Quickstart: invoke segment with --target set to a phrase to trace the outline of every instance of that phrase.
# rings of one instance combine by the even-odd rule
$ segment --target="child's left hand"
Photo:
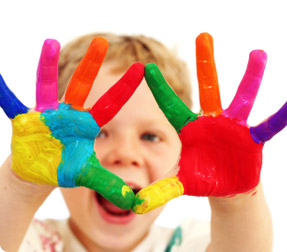
[[[178,133],[182,143],[182,151],[177,175],[171,178],[166,178],[142,190],[137,194],[133,209],[137,213],[145,213],[164,204],[171,199],[183,194],[195,196],[230,196],[251,191],[259,184],[262,161],[262,150],[264,143],[270,139],[287,125],[287,103],[275,114],[256,127],[249,127],[246,122],[253,105],[259,87],[262,79],[267,57],[264,51],[258,50],[251,52],[246,72],[231,105],[226,110],[222,110],[216,71],[213,54],[213,47],[212,38],[208,33],[203,33],[196,39],[197,53],[197,70],[201,105],[204,115],[197,115],[191,112],[175,94],[165,81],[156,65],[148,64],[145,69],[145,76],[148,84],[151,89],[158,104]]]
[[[13,129],[12,142],[12,161],[11,170],[17,179],[30,182],[39,185],[36,191],[41,191],[45,185],[71,188],[81,186],[89,188],[96,191],[116,205],[124,209],[130,209],[134,200],[134,194],[131,188],[120,178],[103,167],[99,162],[94,151],[94,141],[102,126],[110,120],[121,108],[127,101],[141,82],[144,75],[144,66],[140,63],[133,64],[120,80],[109,89],[91,108],[85,108],[84,103],[92,87],[105,55],[108,45],[106,39],[97,36],[91,43],[86,54],[74,72],[65,95],[65,102],[58,103],[58,61],[60,46],[56,40],[46,40],[43,46],[38,68],[36,96],[37,102],[35,109],[29,109],[21,103],[6,85],[0,74],[0,106],[11,120]]]

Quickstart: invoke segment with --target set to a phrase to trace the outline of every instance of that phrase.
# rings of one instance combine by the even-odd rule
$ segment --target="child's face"
[[[136,191],[147,186],[154,181],[159,179],[172,169],[176,170],[176,165],[180,152],[181,144],[176,132],[157,105],[145,81],[144,80],[131,98],[114,118],[109,123],[102,127],[101,132],[95,142],[95,149],[98,159],[104,167],[119,176]],[[125,249],[131,249],[139,243],[146,235],[151,225],[162,210],[161,208],[144,215],[136,215],[130,211],[125,211],[121,210],[105,200],[93,191],[85,188],[77,188],[73,189],[62,189],[63,194],[71,215],[70,220],[70,224],[72,229],[82,243],[89,249],[100,251],[99,248],[110,249],[114,251]],[[109,70],[111,66],[115,66],[115,62],[104,63],[101,69],[85,106],[90,106],[113,84],[120,78],[122,74],[112,74]]]

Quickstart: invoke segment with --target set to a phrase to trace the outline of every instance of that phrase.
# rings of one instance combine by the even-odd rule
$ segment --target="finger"
[[[134,194],[131,188],[120,178],[106,169],[102,167],[95,155],[96,154],[92,154],[85,164],[83,170],[82,168],[81,174],[77,176],[76,181],[76,186],[84,186],[91,189],[96,191],[102,195],[105,198],[117,206],[125,210],[129,210],[132,206],[134,201]]]
[[[204,115],[211,116],[218,116],[222,111],[220,96],[218,81],[213,51],[213,38],[207,33],[202,33],[197,37],[196,42],[196,47],[197,69],[197,74],[199,86],[200,102],[201,107],[203,111]]]
[[[256,143],[264,143],[269,140],[286,126],[287,122],[287,101],[279,110],[279,111],[271,116],[266,120],[264,122],[257,126],[253,127],[250,128],[250,132],[253,139]]]
[[[65,103],[72,104],[73,108],[82,110],[85,101],[88,95],[100,68],[103,61],[108,48],[108,43],[106,39],[102,37],[95,37],[91,43],[84,57],[79,64],[76,69],[69,83],[65,97]]]
[[[133,207],[133,211],[138,214],[143,214],[148,212],[163,205],[172,199],[180,196],[184,193],[184,189],[182,184],[179,180],[177,176],[166,178],[155,183],[143,189],[138,193],[136,194],[134,203]]]
[[[7,116],[12,119],[17,115],[20,114],[26,113],[28,112],[28,108],[24,105],[18,99],[14,94],[7,86],[4,80],[0,74],[0,108],[1,106]]]
[[[259,88],[262,80],[265,67],[267,59],[267,56],[265,52],[261,50],[255,50],[250,53],[248,65],[246,71],[233,100],[228,109],[225,110],[224,113],[227,116],[231,118],[235,118],[242,121],[246,122],[253,105]]]
[[[58,64],[60,48],[60,45],[58,41],[51,39],[46,39],[43,45],[41,54],[38,66],[37,74],[36,91],[36,111],[43,111],[47,109],[56,109],[58,106]]]
[[[144,76],[144,65],[140,63],[134,63],[127,71],[120,80],[109,89],[96,103],[89,112],[91,113],[97,123],[100,127],[105,124],[113,118],[118,112],[121,108],[128,100],[134,92],[141,82]]]
[[[161,73],[158,67],[154,63],[150,63],[145,66],[145,76],[147,83],[151,90],[159,106],[169,121],[178,132],[180,132],[181,128],[185,126],[188,122],[196,120],[197,115],[190,111],[190,110],[181,100],[174,92],[171,88],[167,83]]]

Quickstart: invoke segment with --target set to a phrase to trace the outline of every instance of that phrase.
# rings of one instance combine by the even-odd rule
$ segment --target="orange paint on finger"
[[[213,51],[213,40],[212,36],[207,33],[202,33],[197,37],[196,42],[196,47],[197,69],[197,74],[199,87],[200,99],[200,103],[202,110],[203,108],[204,115],[209,116],[217,116],[222,113],[222,109],[221,104],[219,88],[217,75]]]
[[[76,69],[69,83],[65,97],[65,103],[72,104],[73,109],[83,110],[84,103],[93,85],[95,79],[97,75],[105,56],[108,49],[108,42],[105,38],[101,37],[95,37],[92,41],[84,57]]]

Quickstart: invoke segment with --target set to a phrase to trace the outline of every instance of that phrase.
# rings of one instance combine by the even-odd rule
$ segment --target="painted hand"
[[[36,94],[37,104],[35,110],[30,110],[19,101],[6,85],[2,77],[0,79],[0,105],[11,120],[13,128],[12,145],[12,170],[22,179],[39,184],[53,185],[63,187],[73,187],[84,186],[96,191],[116,205],[124,209],[130,209],[134,200],[134,193],[121,179],[101,166],[94,152],[94,139],[100,131],[100,127],[109,121],[116,114],[129,98],[140,83],[144,75],[144,66],[138,62],[132,65],[122,78],[101,97],[92,108],[84,109],[84,103],[91,89],[108,47],[108,42],[104,38],[98,37],[92,41],[86,54],[75,71],[69,84],[65,97],[65,102],[58,103],[57,79],[58,75],[58,62],[60,46],[56,40],[46,40],[43,46],[37,73],[37,90]]]
[[[144,213],[162,205],[171,199],[183,194],[197,196],[230,196],[250,191],[258,185],[262,163],[262,149],[264,144],[287,125],[287,103],[275,114],[256,127],[249,127],[246,122],[253,105],[264,71],[267,57],[264,51],[256,50],[251,52],[246,72],[240,84],[236,94],[231,104],[226,110],[222,110],[217,77],[213,54],[213,39],[209,34],[204,33],[199,35],[196,41],[197,63],[197,71],[199,86],[200,102],[203,113],[199,115],[192,113],[174,93],[165,81],[156,65],[152,64],[147,65],[145,69],[145,77],[159,106],[179,134],[182,144],[182,149],[178,172],[176,176],[164,179],[140,191],[136,196],[135,203],[133,209],[136,213]]]

